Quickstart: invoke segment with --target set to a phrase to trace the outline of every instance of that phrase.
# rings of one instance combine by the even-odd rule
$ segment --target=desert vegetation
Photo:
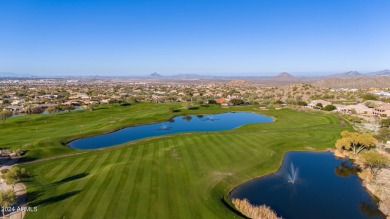
[[[344,156],[352,158],[354,161],[354,166],[350,167],[351,171],[356,172],[363,181],[363,183],[367,189],[380,199],[379,204],[379,209],[388,216],[390,215],[389,196],[390,198],[390,185],[388,182],[388,176],[390,164],[390,159],[388,154],[377,146],[378,142],[377,139],[381,141],[386,138],[386,133],[373,136],[368,133],[362,133],[343,131],[341,133],[342,138],[338,140],[335,145],[337,149],[335,152],[338,156]]]
[[[253,219],[283,219],[280,217],[278,217],[276,213],[269,207],[265,205],[261,205],[257,206],[253,205],[246,199],[240,200],[242,199],[233,199],[232,201],[234,205],[237,209],[238,210],[246,216]]]
[[[360,133],[354,132],[344,131],[340,134],[342,138],[336,141],[336,148],[341,149],[347,150],[351,150],[354,154],[359,154],[362,150],[367,149],[376,145],[377,141],[371,134],[367,133]]]

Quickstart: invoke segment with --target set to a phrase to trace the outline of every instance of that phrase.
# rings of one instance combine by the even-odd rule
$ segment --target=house
[[[336,111],[346,114],[352,114],[354,110],[354,105],[346,105],[338,104],[334,104],[336,107]]]
[[[353,109],[355,110],[357,114],[368,115],[372,114],[373,109],[368,107],[364,104],[362,103],[360,103],[356,105],[352,105],[355,107]]]
[[[372,114],[374,115],[378,115],[382,117],[385,117],[390,116],[390,105],[389,103],[385,103],[377,107],[373,108]]]
[[[219,104],[227,103],[229,101],[227,99],[223,98],[218,98],[220,99],[215,99],[216,103]]]
[[[360,103],[356,105],[347,105],[335,104],[336,108],[337,106],[337,111],[343,113],[348,114],[352,114],[354,113],[362,115],[372,115],[372,113],[373,109],[368,107],[364,104],[362,103]]]

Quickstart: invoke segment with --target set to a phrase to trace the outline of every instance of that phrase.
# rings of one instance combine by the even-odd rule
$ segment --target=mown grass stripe
[[[109,160],[108,165],[104,166],[96,175],[96,177],[100,179],[95,181],[94,187],[89,189],[87,194],[84,196],[88,198],[84,200],[83,199],[81,203],[88,203],[90,206],[86,211],[80,212],[79,211],[80,215],[91,217],[95,217],[100,215],[96,215],[96,213],[100,213],[98,208],[97,207],[98,203],[101,201],[102,195],[107,188],[107,184],[112,180],[112,176],[113,176],[115,172],[114,170],[116,166],[117,161],[118,161],[122,151],[120,150],[116,150],[111,153],[112,155],[111,159]]]
[[[190,208],[192,208],[192,213],[189,215],[187,215],[187,218],[191,217],[192,218],[201,218],[201,216],[199,212],[199,209],[194,208],[193,206],[200,206],[201,204],[196,192],[195,193],[195,188],[198,186],[193,182],[197,182],[196,176],[193,175],[193,170],[190,170],[193,166],[192,162],[196,161],[195,157],[190,155],[191,159],[185,159],[183,158],[188,157],[187,151],[187,147],[188,148],[194,147],[192,145],[188,145],[188,146],[183,145],[179,147],[178,148],[178,155],[181,159],[179,163],[183,173],[182,174],[184,179],[182,183],[182,184],[188,192],[187,194],[183,194],[181,193],[182,196],[185,196],[184,199],[187,200],[188,206]],[[175,142],[176,138],[172,138],[171,141]]]
[[[182,218],[179,211],[180,209],[175,206],[175,203],[180,203],[177,197],[176,191],[177,192],[176,184],[173,173],[175,171],[177,171],[172,168],[175,166],[173,163],[176,162],[171,159],[171,152],[169,151],[165,151],[164,155],[164,159],[166,163],[163,168],[163,172],[165,176],[164,179],[166,180],[165,184],[167,189],[166,196],[163,200],[159,199],[164,202],[165,200],[167,208],[166,208],[162,210],[167,211],[167,218],[171,217],[172,218]],[[166,147],[170,146],[170,149],[172,146],[167,141],[163,141],[164,146]]]
[[[132,203],[129,197],[130,197],[131,191],[133,188],[134,183],[133,182],[135,179],[135,173],[136,175],[135,167],[138,167],[138,164],[142,158],[141,156],[143,151],[143,146],[137,146],[132,149],[131,157],[129,157],[129,162],[125,169],[124,168],[121,180],[121,185],[123,185],[116,198],[116,205],[109,209],[112,209],[112,218],[122,218],[120,217],[128,218],[127,216],[128,208],[132,207],[134,203]]]
[[[179,138],[175,138],[174,141],[177,142],[177,145],[181,145],[180,147],[182,148],[183,158],[187,157],[188,158],[190,157],[191,159],[184,159],[184,162],[186,162],[188,166],[192,169],[191,172],[196,174],[200,176],[204,173],[203,172],[199,165],[199,154],[195,153],[194,154],[193,148],[197,148],[195,146],[191,145],[184,145],[184,142]]]
[[[128,176],[128,168],[134,160],[133,158],[134,158],[136,150],[131,147],[130,147],[124,152],[123,153],[123,161],[126,164],[122,164],[123,167],[121,171],[115,191],[113,193],[115,198],[110,198],[111,202],[107,206],[106,212],[104,218],[116,218],[117,213],[116,211],[116,207],[118,206],[120,198],[124,195],[124,191],[127,189],[123,186],[125,186],[126,180]],[[120,211],[119,214],[120,216]]]
[[[218,148],[221,143],[223,144],[222,142],[217,145],[209,144],[210,143],[206,141],[202,141],[198,136],[192,136],[193,141],[197,142],[198,145],[202,147],[200,148],[206,151],[206,154],[209,154],[211,158],[213,164],[215,164],[218,166],[222,164],[223,163],[225,164],[230,161],[228,161],[222,156],[221,152]]]
[[[144,152],[144,144],[139,145],[141,146],[137,146],[137,152],[134,160],[131,164],[127,170],[128,174],[128,176],[126,180],[126,184],[124,187],[124,194],[122,194],[119,200],[119,204],[116,209],[117,209],[117,212],[121,212],[121,213],[120,217],[129,218],[131,218],[130,214],[131,209],[135,207],[136,203],[131,199],[131,195],[135,192],[139,192],[135,190],[135,183],[139,166],[142,161]]]
[[[79,157],[68,166],[67,166],[65,170],[64,170],[59,174],[57,173],[54,177],[53,175],[54,182],[62,180],[65,177],[63,176],[67,176],[73,171],[78,168],[79,163],[81,163],[84,159],[84,157]]]
[[[137,168],[136,173],[133,190],[130,195],[130,199],[133,204],[134,202],[134,205],[128,210],[130,210],[128,216],[131,218],[137,218],[137,212],[139,209],[138,207],[139,201],[141,194],[142,188],[142,184],[144,181],[145,163],[146,163],[145,159],[147,159],[147,156],[150,148],[148,144],[143,148],[142,158]],[[144,195],[145,191],[144,190],[142,195]]]
[[[87,171],[95,162],[96,158],[97,160],[97,155],[93,155],[86,159],[83,163],[83,165],[76,170],[77,171],[73,170],[76,174],[70,176],[66,176],[68,177],[61,180],[64,180],[68,178],[73,177],[77,174],[84,174],[82,173],[88,174]],[[82,177],[88,177],[88,175],[84,176],[80,175],[83,176],[80,178],[76,178],[58,185],[58,189],[62,191],[71,191],[72,189],[76,189],[78,184],[82,178]],[[66,199],[62,202],[58,202],[54,204],[54,208],[51,213],[61,211],[66,212],[66,211],[71,209],[71,205],[73,204],[71,199]],[[49,214],[49,218],[55,217],[56,215]]]
[[[158,203],[158,192],[159,184],[158,180],[159,176],[159,168],[158,170],[159,162],[159,150],[161,150],[155,142],[153,144],[153,153],[151,169],[151,174],[150,181],[149,186],[150,184],[149,191],[149,198],[147,202],[148,204],[147,206],[148,218],[154,219],[152,218],[159,218]]]
[[[170,210],[169,210],[171,206],[170,201],[169,203],[171,192],[171,186],[168,182],[167,178],[172,176],[168,176],[166,170],[165,172],[165,168],[168,164],[169,166],[170,155],[168,149],[167,151],[167,146],[163,141],[159,141],[158,144],[158,149],[159,147],[158,154],[158,164],[157,168],[158,174],[158,182],[157,201],[156,205],[157,207],[156,211],[158,212],[158,218],[161,219],[168,219],[171,217],[175,217],[170,214]]]
[[[83,180],[82,185],[78,185],[85,189],[80,192],[84,195],[79,195],[74,198],[73,197],[73,202],[77,203],[77,204],[72,210],[71,208],[70,218],[81,218],[82,215],[80,214],[88,209],[83,205],[88,205],[89,207],[89,203],[84,203],[83,200],[87,195],[90,190],[93,186],[95,181],[96,181],[96,177],[94,177],[94,174],[98,174],[95,172],[102,167],[112,155],[112,153],[104,153],[98,160],[95,166],[89,171],[89,176],[86,178],[89,180]]]
[[[58,174],[62,168],[66,168],[66,164],[67,164],[71,161],[69,160],[62,160],[60,163],[53,168],[50,169],[49,167],[44,168],[47,169],[45,170],[49,169],[49,171],[44,171],[43,170],[44,174],[43,176],[46,178],[51,178],[54,174]]]
[[[112,211],[113,210],[108,208],[110,204],[114,199],[110,198],[114,196],[116,197],[118,195],[115,192],[117,189],[118,184],[121,177],[124,171],[123,171],[125,167],[125,163],[124,161],[126,157],[127,154],[129,154],[130,150],[126,150],[124,149],[120,151],[117,151],[121,153],[120,154],[116,162],[116,164],[111,166],[106,178],[108,180],[104,182],[100,188],[100,194],[95,199],[97,203],[96,205],[97,205],[95,210],[92,215],[93,218],[101,217]],[[111,200],[110,202],[107,200]]]
[[[221,159],[226,160],[230,162],[236,157],[239,155],[239,152],[237,151],[236,150],[237,154],[233,155],[229,152],[231,152],[237,148],[235,145],[232,145],[232,141],[228,141],[228,139],[220,135],[210,135],[206,140],[211,142],[215,149],[215,150],[220,152]]]
[[[154,196],[152,189],[152,175],[153,173],[152,168],[154,160],[153,159],[154,155],[153,157],[154,148],[157,147],[153,144],[148,144],[147,149],[148,149],[147,154],[147,159],[144,159],[144,169],[142,177],[140,182],[139,183],[138,192],[139,197],[136,199],[137,207],[137,212],[136,218],[138,218],[143,215],[145,216],[149,216],[149,218],[151,213],[150,211],[152,203],[148,201],[153,194]]]
[[[204,147],[197,142],[191,137],[190,136],[186,136],[182,138],[181,138],[186,146],[193,146],[194,149],[201,155],[204,165],[210,166],[212,165],[212,161],[211,156],[208,152],[208,151],[204,149]]]
[[[167,174],[171,177],[168,177],[168,181],[172,188],[172,196],[175,201],[170,203],[171,207],[170,210],[174,210],[173,214],[178,216],[180,218],[188,218],[187,212],[183,209],[185,209],[189,207],[187,192],[188,194],[188,189],[184,184],[185,182],[183,178],[183,170],[179,168],[172,168],[174,167],[178,167],[182,161],[181,159],[172,159],[172,155],[171,153],[171,158],[168,163],[171,163],[166,170]],[[173,146],[176,154],[177,152],[176,147],[175,147],[173,142],[169,139],[167,140],[168,144]],[[182,192],[179,191],[184,191],[184,195]]]

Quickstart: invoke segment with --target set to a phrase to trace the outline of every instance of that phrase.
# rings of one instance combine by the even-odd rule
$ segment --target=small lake
[[[125,128],[114,132],[76,140],[69,143],[68,145],[73,148],[80,149],[93,149],[107,147],[145,138],[156,136],[160,136],[177,133],[190,132],[199,132],[216,131],[233,129],[247,124],[271,122],[274,120],[270,117],[254,113],[244,112],[237,112],[235,113],[231,112],[229,113],[211,115],[203,115],[181,116],[175,117],[165,122],[143,125]]]
[[[341,218],[339,219],[380,218],[385,218],[383,214],[378,210],[378,206],[374,200],[362,185],[361,181],[356,174],[356,170],[348,160],[336,158],[331,152],[288,152],[285,157],[282,165],[278,172],[262,177],[257,178],[240,185],[231,192],[230,198],[247,199],[251,204],[258,205],[264,204],[271,207],[279,216],[289,219],[315,218],[334,219]]]

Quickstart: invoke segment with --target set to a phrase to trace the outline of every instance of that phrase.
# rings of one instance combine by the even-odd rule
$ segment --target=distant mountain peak
[[[346,72],[337,74],[329,75],[332,77],[359,77],[364,76],[363,74],[357,71],[350,71]]]
[[[347,71],[349,72],[345,72],[344,75],[362,75],[360,72],[356,71]]]
[[[150,77],[160,78],[163,77],[162,75],[155,72],[155,73],[150,74]]]
[[[283,72],[279,74],[275,77],[282,78],[292,78],[290,79],[294,78],[295,78],[295,77],[287,72]]]

